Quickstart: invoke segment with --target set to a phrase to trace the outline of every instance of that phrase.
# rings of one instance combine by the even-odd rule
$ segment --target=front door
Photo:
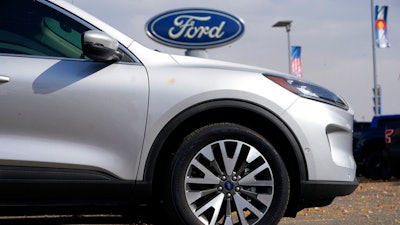
[[[145,68],[139,63],[126,57],[123,62],[113,63],[94,62],[83,55],[81,50],[80,37],[88,28],[57,11],[35,1],[15,0],[0,8],[0,165],[67,168],[102,171],[126,179],[135,179],[144,134],[148,97],[148,81]]]

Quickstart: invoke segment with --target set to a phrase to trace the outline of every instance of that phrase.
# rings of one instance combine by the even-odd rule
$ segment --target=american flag
[[[301,78],[303,77],[302,67],[301,60],[301,46],[292,46],[291,49],[291,74]]]

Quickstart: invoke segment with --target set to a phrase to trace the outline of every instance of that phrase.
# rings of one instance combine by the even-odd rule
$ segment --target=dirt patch
[[[291,224],[302,225],[315,225],[326,224],[331,225],[342,224],[365,225],[385,225],[400,224],[400,180],[395,179],[384,181],[374,181],[363,178],[359,178],[360,185],[355,192],[348,196],[340,197],[336,198],[332,204],[326,207],[305,209],[299,212],[296,218],[284,218],[278,225],[287,225]]]
[[[383,181],[378,181],[370,180],[359,176],[359,187],[350,195],[342,197],[337,197],[331,205],[324,207],[318,207],[305,209],[299,212],[296,218],[283,218],[279,224],[280,225],[290,225],[294,224],[299,225],[375,225],[400,225],[400,179],[394,179]]]

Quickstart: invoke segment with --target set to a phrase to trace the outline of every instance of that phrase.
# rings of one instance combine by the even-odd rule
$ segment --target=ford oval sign
[[[178,48],[195,49],[203,49],[221,46],[233,42],[242,36],[244,32],[244,24],[241,19],[227,13],[220,11],[208,9],[194,8],[189,9],[182,9],[170,11],[160,14],[150,19],[146,25],[147,35],[154,40],[163,44],[166,45]]]

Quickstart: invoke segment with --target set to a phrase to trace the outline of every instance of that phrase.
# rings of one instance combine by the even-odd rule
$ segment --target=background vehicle
[[[128,37],[65,1],[57,0],[13,0],[0,7],[0,153],[0,192],[8,194],[0,196],[0,213],[4,215],[52,213],[74,214],[119,213],[129,218],[171,224],[277,224],[282,216],[295,216],[299,209],[330,204],[335,197],[352,193],[357,186],[356,169],[351,147],[353,112],[348,104],[340,97],[324,88],[310,82],[269,70],[224,62],[171,55],[147,49]]]
[[[353,143],[353,149],[354,157],[357,163],[358,174],[361,174],[369,178],[378,179],[386,179],[391,176],[391,165],[389,162],[388,156],[385,151],[385,130],[390,124],[399,123],[400,121],[400,115],[382,115],[373,117],[371,122],[354,122]]]
[[[399,163],[400,157],[400,122],[398,123],[390,123],[387,127],[385,131],[386,153],[384,153],[388,156],[391,170],[391,175],[398,177],[400,176],[400,167],[398,161]]]

